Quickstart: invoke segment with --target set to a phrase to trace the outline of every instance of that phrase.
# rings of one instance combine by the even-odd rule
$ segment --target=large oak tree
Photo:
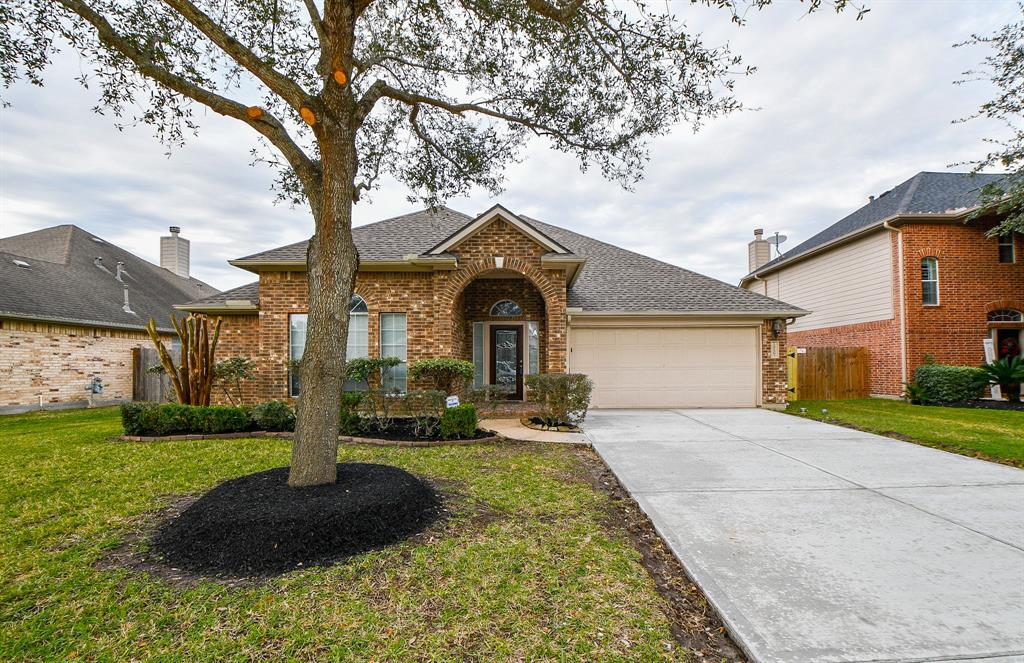
[[[302,364],[303,379],[289,483],[300,486],[334,482],[348,321],[347,308],[359,260],[351,235],[352,205],[387,173],[430,203],[478,186],[497,192],[504,166],[516,159],[526,138],[539,135],[554,149],[577,156],[583,168],[596,165],[610,179],[628,186],[640,176],[649,139],[683,123],[697,129],[704,120],[739,108],[732,94],[732,76],[748,72],[726,47],[708,45],[673,13],[670,3],[639,0],[0,0],[0,74],[6,87],[21,77],[40,84],[45,67],[59,48],[71,48],[89,62],[89,84],[99,88],[99,109],[121,116],[145,109],[128,120],[149,123],[164,142],[178,143],[194,130],[193,115],[198,104],[248,125],[270,145],[266,158],[280,165],[279,191],[292,201],[308,205],[316,226],[308,251],[309,310],[307,343]],[[732,0],[697,0],[675,5],[686,11],[718,11],[724,20],[741,21]],[[743,8],[761,9],[772,0],[750,0]],[[847,0],[832,0],[828,5],[842,10]],[[823,0],[808,0],[807,9],[817,9]]]

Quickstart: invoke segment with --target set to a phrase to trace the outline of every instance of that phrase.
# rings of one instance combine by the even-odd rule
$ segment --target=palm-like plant
[[[981,366],[978,381],[981,386],[986,387],[992,385],[998,385],[1010,402],[1020,402],[1020,386],[1024,381],[1024,360],[1018,356],[1003,358]]]

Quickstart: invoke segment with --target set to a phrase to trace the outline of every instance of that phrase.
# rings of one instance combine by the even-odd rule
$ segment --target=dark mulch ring
[[[933,404],[938,407],[969,408],[980,409],[1013,410],[1024,411],[1024,403],[1020,402],[1012,402],[1004,400],[975,399],[974,400],[937,404]]]
[[[543,418],[538,416],[528,417],[520,421],[528,427],[540,430],[551,430],[567,432],[578,432],[582,429],[575,425],[567,422],[549,422]]]
[[[332,563],[357,554],[395,544],[427,528],[442,516],[442,499],[434,488],[406,471],[391,466],[361,463],[340,463],[336,484],[294,489],[287,485],[288,467],[282,467],[229,480],[209,491],[176,517],[162,525],[150,539],[151,548],[166,565],[200,575],[255,577],[274,575],[302,567]]]
[[[359,433],[350,435],[354,437],[360,437],[398,441],[438,441],[442,439],[438,430],[431,436],[415,436],[415,422],[411,418],[394,418],[387,430],[382,431],[371,422],[365,422]],[[472,436],[458,439],[480,439],[493,437],[493,433],[478,428]]]

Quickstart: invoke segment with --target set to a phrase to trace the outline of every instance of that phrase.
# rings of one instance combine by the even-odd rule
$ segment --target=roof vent
[[[875,197],[874,195],[870,195],[869,194],[868,199],[869,204],[875,201]]]
[[[126,270],[125,270],[123,261],[118,261],[116,265],[116,274],[115,279],[122,282],[122,276],[127,274]]]
[[[125,284],[123,289],[124,297],[124,303],[121,309],[126,313],[133,314],[134,316],[135,312],[131,310],[129,302],[129,288],[127,284]]]
[[[16,259],[12,260],[12,262],[17,266],[21,268],[29,268],[32,266],[27,262],[22,260]]]
[[[96,237],[91,237],[90,239],[95,242],[103,245],[104,241]]]

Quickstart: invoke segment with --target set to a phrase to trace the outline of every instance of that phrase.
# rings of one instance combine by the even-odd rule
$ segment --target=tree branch
[[[104,17],[81,0],[54,0],[59,4],[92,25],[96,31],[100,41],[133,63],[141,74],[183,96],[205,105],[217,113],[234,118],[246,123],[264,136],[280,151],[308,191],[314,191],[319,174],[317,167],[294,141],[280,121],[263,111],[255,118],[249,115],[247,106],[202,87],[152,62],[150,56],[131,40],[118,33]]]
[[[304,105],[310,97],[296,82],[276,70],[247,47],[226,32],[219,24],[188,0],[164,0],[165,3],[177,12],[201,32],[223,51],[260,80],[272,91],[296,109]]]
[[[323,20],[317,7],[314,0],[304,0],[307,12],[314,27],[322,48],[327,41],[327,37],[323,23]]]

